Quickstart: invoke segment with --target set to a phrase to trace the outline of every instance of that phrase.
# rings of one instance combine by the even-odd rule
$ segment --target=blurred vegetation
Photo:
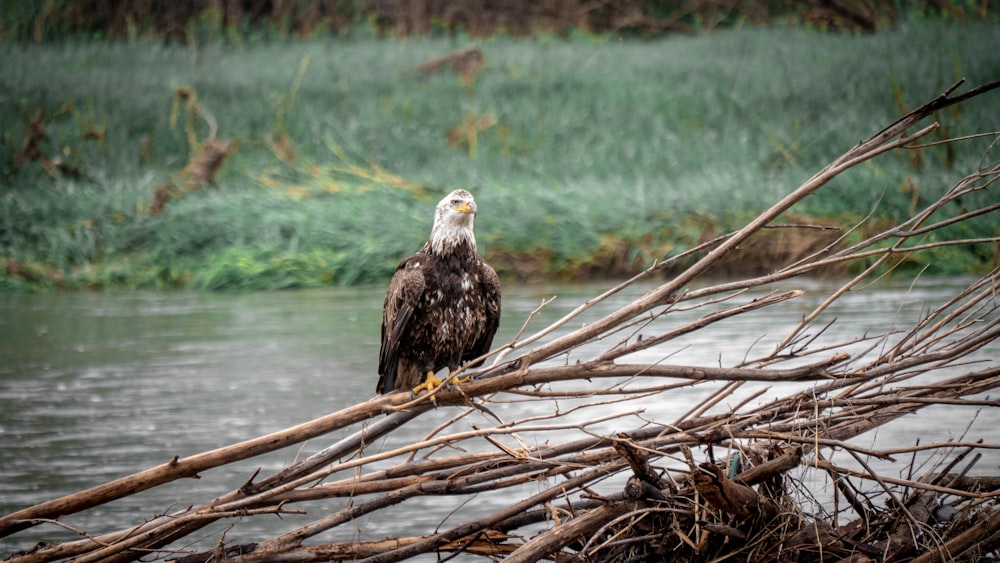
[[[208,9],[167,2],[173,9],[126,14],[131,3],[4,2],[0,50],[0,288],[174,287],[263,289],[379,283],[427,238],[435,200],[456,186],[472,189],[480,206],[477,235],[481,250],[507,279],[580,278],[622,275],[742,224],[861,139],[965,76],[972,86],[1000,77],[1000,30],[988,4],[955,2],[883,15],[892,24],[874,33],[820,31],[816,26],[781,23],[724,30],[705,15],[673,18],[703,32],[643,40],[649,30],[594,24],[552,27],[496,25],[489,29],[534,33],[527,39],[500,32],[473,39],[471,24],[451,25],[433,15],[446,3],[425,2],[424,28],[385,17],[379,3],[309,3],[216,2]],[[879,204],[869,229],[912,210],[977,166],[990,138],[885,157],[851,172],[794,211],[800,221],[854,223]],[[983,271],[997,261],[994,247],[946,248],[904,266],[947,274]],[[995,94],[939,115],[944,138],[1000,129]],[[732,270],[769,269],[773,245],[763,244]],[[995,218],[985,217],[955,226],[967,237],[997,234]],[[324,11],[306,27],[296,15],[310,5]],[[752,17],[746,8],[730,16],[726,28]],[[783,246],[807,248],[811,241],[782,241]],[[668,3],[634,3],[653,12]]]
[[[285,39],[329,33],[349,33],[360,24],[373,26],[380,34],[398,37],[460,31],[477,38],[502,33],[520,36],[542,33],[565,34],[576,32],[629,34],[647,36],[749,25],[784,23],[802,23],[824,29],[871,31],[894,25],[901,12],[959,20],[982,19],[996,12],[996,0],[898,0],[894,2],[871,0],[562,0],[551,2],[528,0],[485,2],[478,0],[149,0],[141,2],[118,0],[0,0],[3,38],[36,41],[71,38],[121,38],[158,37],[189,44],[206,39]]]

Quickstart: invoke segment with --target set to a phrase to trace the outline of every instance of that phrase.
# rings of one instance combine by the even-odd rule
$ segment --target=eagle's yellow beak
[[[458,204],[460,205],[455,206],[454,210],[461,213],[471,213],[476,214],[476,209],[475,204],[471,204],[463,201]]]

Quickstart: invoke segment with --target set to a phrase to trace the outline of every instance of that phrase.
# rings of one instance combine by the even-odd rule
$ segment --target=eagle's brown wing
[[[478,261],[480,284],[485,306],[483,312],[484,318],[483,331],[472,347],[467,350],[462,359],[463,364],[489,352],[500,322],[501,304],[501,295],[500,282],[495,270],[480,258]],[[481,365],[482,361],[473,365],[473,367]]]
[[[400,263],[389,285],[384,303],[381,332],[381,344],[378,369],[379,377],[376,389],[378,393],[388,393],[395,390],[399,364],[399,347],[401,339],[425,289],[424,275],[419,268],[420,255],[418,254],[406,259]]]

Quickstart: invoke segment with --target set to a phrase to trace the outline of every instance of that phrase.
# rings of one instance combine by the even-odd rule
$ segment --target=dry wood
[[[716,508],[743,520],[759,516],[769,519],[777,515],[780,510],[779,506],[772,500],[759,494],[751,488],[734,481],[724,475],[721,468],[714,464],[705,462],[699,465],[700,471],[692,470],[693,480],[696,491],[711,505]]]
[[[929,550],[925,553],[913,559],[913,563],[935,563],[941,561],[948,561],[960,556],[971,548],[979,544],[985,553],[996,548],[1000,542],[994,540],[990,546],[981,545],[984,539],[1000,532],[1000,509],[996,509],[988,520],[983,520],[974,525],[967,530],[935,549]]]
[[[606,505],[587,511],[581,515],[563,522],[559,525],[537,536],[522,546],[504,560],[510,563],[533,563],[547,558],[560,550],[573,541],[585,540],[597,529],[627,510],[627,504],[622,501],[605,504]]]
[[[470,373],[472,381],[413,396],[404,392],[380,396],[304,424],[208,452],[173,459],[140,472],[0,517],[0,537],[36,526],[61,526],[80,538],[8,556],[10,562],[174,560],[196,563],[211,561],[397,561],[424,553],[530,561],[544,558],[616,561],[665,558],[681,561],[719,558],[818,561],[885,556],[933,561],[977,549],[997,550],[998,479],[973,474],[981,455],[1000,449],[994,437],[878,448],[857,439],[862,434],[933,405],[970,413],[999,406],[1000,366],[971,360],[1000,339],[1000,269],[988,272],[911,324],[840,340],[828,337],[830,307],[846,293],[862,291],[900,258],[950,245],[998,245],[1000,235],[971,239],[948,238],[949,226],[1000,210],[1000,204],[969,196],[995,189],[1000,163],[986,154],[980,166],[913,215],[888,225],[848,224],[828,244],[765,275],[721,282],[701,277],[755,234],[841,173],[891,150],[907,148],[936,128],[918,124],[942,109],[1000,87],[994,83],[955,96],[956,86],[848,151],[746,226],[670,258],[591,299],[551,325],[529,334],[530,314],[515,339],[496,348],[487,366]],[[348,430],[354,433],[269,476],[249,475],[244,484],[213,499],[166,514],[136,515],[134,527],[89,531],[59,519],[173,481],[196,477],[210,469]],[[805,314],[797,313],[774,347],[723,365],[683,365],[669,361],[675,340],[716,323],[802,299],[803,290],[786,287],[799,277],[824,272],[832,265],[852,265],[855,273]],[[417,534],[373,540],[332,540],[325,535],[358,528],[370,514],[388,514],[419,497],[432,497],[457,508],[495,490],[508,492],[508,502],[487,515],[455,518]],[[572,331],[568,327],[595,305],[691,256],[700,256],[689,269],[615,311]],[[228,542],[224,534],[201,539],[196,532],[215,522],[240,523],[275,518],[274,533],[243,543]],[[434,408],[455,411],[445,422],[419,429],[420,441],[375,448],[373,441],[419,421]],[[663,420],[648,400],[684,388],[706,389],[676,420]],[[826,513],[812,488],[823,475],[835,482],[832,514]],[[908,476],[878,474],[874,461],[901,462],[911,457]],[[526,400],[538,406],[522,419],[504,420],[505,405]],[[274,517],[306,511],[311,521],[288,528]],[[938,461],[929,470],[913,462],[917,453]],[[961,214],[943,213],[961,197]],[[685,323],[674,320],[695,310],[700,316]],[[655,351],[664,351],[660,361],[648,361]]]

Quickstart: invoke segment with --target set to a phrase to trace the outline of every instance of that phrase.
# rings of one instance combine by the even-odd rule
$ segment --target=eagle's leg
[[[425,389],[430,391],[442,384],[442,381],[437,378],[436,377],[433,371],[427,371],[426,378],[425,382],[413,388],[412,392],[416,394]]]
[[[442,385],[444,381],[437,378],[433,371],[428,371],[425,382],[417,386],[412,391],[414,395],[425,389],[429,391]],[[453,384],[461,384],[471,381],[471,376],[467,376],[465,377],[458,377],[453,380]],[[451,369],[449,367],[449,377],[451,373]]]

